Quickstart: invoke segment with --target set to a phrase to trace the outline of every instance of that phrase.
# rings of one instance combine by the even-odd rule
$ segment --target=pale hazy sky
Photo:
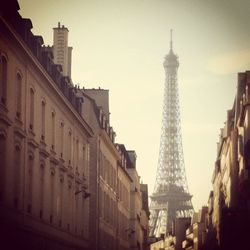
[[[173,28],[173,44],[174,52],[178,54],[180,63],[178,79],[179,84],[184,156],[189,189],[193,197],[193,203],[196,210],[207,203],[216,156],[216,146],[219,136],[219,130],[223,125],[226,118],[226,111],[232,107],[236,89],[237,72],[250,69],[250,0],[122,0],[49,0],[19,0],[21,16],[32,19],[34,34],[43,36],[46,45],[52,45],[53,29],[59,21],[69,29],[69,45],[73,47],[72,79],[74,83],[87,88],[102,88],[110,90],[110,101],[111,123],[117,134],[116,142],[124,143],[127,149],[134,149],[137,153],[137,168],[143,182],[148,184],[150,194],[154,185],[158,159],[163,99],[164,75],[163,63],[164,57],[169,51],[169,30]]]

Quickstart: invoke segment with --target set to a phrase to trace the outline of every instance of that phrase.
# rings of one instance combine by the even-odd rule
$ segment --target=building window
[[[68,201],[67,212],[67,222],[68,220],[67,227],[68,231],[70,231],[70,223],[72,222],[73,216],[72,218],[73,212],[73,208],[72,210],[73,206],[72,207],[73,203],[72,205],[73,198],[72,200],[72,184],[69,180],[68,185],[68,187],[67,198],[69,202]]]
[[[86,168],[85,170],[86,164],[86,145],[84,145],[82,149],[82,168],[83,174],[86,174]]]
[[[14,207],[17,208],[19,207],[19,200],[21,185],[21,166],[21,149],[20,145],[16,145],[15,147],[15,151],[14,153],[15,157],[14,162],[14,197]]]
[[[69,146],[68,151],[68,155],[69,153],[68,157],[69,161],[69,165],[71,165],[72,161],[72,131],[70,130],[68,134],[68,145],[69,143],[68,148]]]
[[[55,150],[55,114],[56,113],[52,112],[52,144],[51,148],[52,146],[52,150]]]
[[[61,128],[59,129],[61,129],[60,133],[61,143],[61,156],[60,154],[61,158],[63,158],[64,144],[64,124],[65,123],[61,122]]]
[[[32,193],[33,187],[33,172],[34,158],[33,154],[30,154],[28,158],[28,165],[27,182],[28,201],[27,208],[27,212],[30,213],[31,213],[32,205],[32,201],[33,191]]]
[[[76,165],[76,169],[78,172],[79,160],[79,141],[77,138],[76,143],[76,153],[75,151],[76,158],[75,162],[76,161],[75,163]]]
[[[6,138],[5,133],[0,133],[0,157],[1,161],[0,168],[0,203],[3,199],[4,188],[5,178],[5,167],[6,147]]]
[[[75,210],[74,215],[75,231],[76,235],[77,233],[78,230],[77,230],[79,226],[79,222],[81,219],[82,218],[78,215],[80,214],[79,211],[79,203],[80,195],[75,195]],[[80,189],[79,185],[77,183],[76,185],[76,191],[79,191]]]
[[[103,217],[103,192],[101,188],[99,190],[99,211],[100,217]]]
[[[22,78],[20,73],[17,73],[16,78],[16,89],[15,87],[16,91],[16,117],[19,119],[21,119],[22,103]]]
[[[41,140],[43,140],[44,142],[45,138],[45,101],[42,101],[42,115],[41,113],[42,122],[41,127],[42,125],[41,134]]]
[[[29,126],[32,131],[34,127],[34,91],[31,87],[30,89],[30,124]]]
[[[1,56],[0,59],[0,103],[6,105],[7,88],[7,61],[5,57],[3,56]]]
[[[39,192],[40,208],[40,219],[44,218],[43,217],[43,213],[44,201],[44,197],[45,181],[45,164],[43,161],[40,165],[40,177],[39,190],[40,188]]]
[[[64,186],[64,177],[62,173],[59,178],[59,194],[57,198],[57,216],[59,220],[59,224],[60,228],[62,226],[63,210],[63,206],[64,202],[63,204]]]
[[[55,210],[55,164],[51,162],[50,169],[50,174],[51,172],[50,179],[50,195],[49,193],[50,197],[50,223],[54,222],[53,221],[53,218]]]

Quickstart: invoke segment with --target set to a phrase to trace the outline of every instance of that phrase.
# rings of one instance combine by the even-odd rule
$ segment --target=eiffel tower
[[[150,220],[150,236],[159,236],[163,233],[166,234],[171,232],[173,220],[178,217],[190,217],[193,213],[193,208],[191,200],[192,196],[189,194],[185,170],[182,144],[181,127],[179,101],[177,77],[177,72],[179,65],[178,56],[173,52],[172,39],[172,29],[170,32],[170,51],[166,56],[163,64],[165,71],[164,103],[163,107],[162,124],[159,155],[158,162],[155,185],[154,190],[151,196],[150,211],[151,215]]]

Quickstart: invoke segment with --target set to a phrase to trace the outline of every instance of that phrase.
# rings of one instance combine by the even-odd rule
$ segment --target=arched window
[[[3,56],[1,56],[0,59],[0,102],[5,105],[6,105],[7,89],[7,61],[5,57]]]
[[[17,73],[16,78],[16,89],[15,87],[16,91],[16,117],[19,119],[21,119],[21,114],[22,108],[21,110],[22,104],[22,77],[20,73]]]
[[[34,91],[31,87],[30,89],[30,124],[29,126],[32,131],[34,128]]]

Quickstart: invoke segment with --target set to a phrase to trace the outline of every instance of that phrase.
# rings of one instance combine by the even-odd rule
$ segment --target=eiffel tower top
[[[178,68],[179,64],[178,57],[173,51],[173,47],[172,34],[173,30],[171,28],[170,33],[170,49],[169,53],[165,56],[165,59],[163,65],[165,69],[170,68]]]

